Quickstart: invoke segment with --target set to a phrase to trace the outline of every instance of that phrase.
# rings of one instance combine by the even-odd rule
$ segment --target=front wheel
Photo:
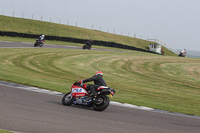
[[[85,44],[82,48],[82,49],[86,49],[86,45]]]
[[[37,45],[37,43],[35,43],[34,46],[35,48]]]
[[[70,106],[73,102],[73,97],[71,93],[72,92],[69,92],[65,94],[62,99],[62,104],[68,106]]]
[[[96,101],[93,105],[93,109],[97,111],[102,111],[106,109],[109,105],[110,101],[108,97],[105,95],[100,95],[102,96],[98,96]]]

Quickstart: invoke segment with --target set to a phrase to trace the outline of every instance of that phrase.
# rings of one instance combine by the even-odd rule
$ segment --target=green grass
[[[116,94],[113,100],[119,102],[151,107],[170,111],[196,115],[200,115],[200,59],[184,58],[169,56],[162,56],[140,52],[128,53],[116,52],[96,51],[65,49],[50,49],[44,48],[24,49],[0,48],[0,80],[9,81],[44,88],[65,93],[70,90],[70,88],[73,82],[78,81],[93,76],[96,71],[99,70],[103,71],[105,79],[109,87],[116,89]]]
[[[14,132],[3,130],[0,129],[0,133],[14,133]]]
[[[131,37],[117,35],[100,31],[87,29],[78,27],[65,25],[53,23],[40,21],[28,19],[17,18],[5,16],[0,15],[0,19],[1,31],[10,31],[22,33],[39,34],[37,35],[43,34],[48,35],[59,36],[76,38],[83,39],[88,39],[92,38],[94,40],[108,41],[113,42],[120,43],[126,45],[133,46],[139,48],[141,48],[147,50],[149,46],[149,43],[153,43],[152,42],[144,40]],[[164,47],[163,48],[165,52],[165,55],[176,55]]]

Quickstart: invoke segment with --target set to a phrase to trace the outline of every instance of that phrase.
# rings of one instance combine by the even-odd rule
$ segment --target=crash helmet
[[[98,71],[94,74],[97,75],[101,75],[102,78],[103,74],[101,71]]]

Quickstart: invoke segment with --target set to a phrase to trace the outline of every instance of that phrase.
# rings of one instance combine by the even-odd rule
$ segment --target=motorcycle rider
[[[86,90],[90,90],[92,93],[89,95],[92,97],[96,97],[97,96],[97,92],[95,91],[98,87],[103,86],[107,86],[107,85],[104,79],[103,78],[103,73],[101,71],[97,71],[94,76],[93,76],[90,78],[80,81],[76,82],[82,84],[83,85],[83,83],[94,81],[94,85],[92,84],[84,84],[83,88],[84,87]]]
[[[40,41],[44,40],[45,36],[46,35],[40,35],[38,40]]]
[[[186,55],[186,49],[183,49],[181,53],[183,54],[181,55],[185,57]]]
[[[180,52],[179,56],[185,57],[186,55],[186,49],[184,49]]]
[[[84,43],[88,46],[91,46],[92,45],[92,41],[94,40],[91,39],[88,41]]]

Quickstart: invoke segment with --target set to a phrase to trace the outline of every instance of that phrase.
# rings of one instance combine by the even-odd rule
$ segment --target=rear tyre
[[[70,106],[73,102],[73,97],[71,93],[72,92],[69,92],[65,94],[62,99],[62,104],[68,106]]]
[[[91,48],[91,46],[88,46],[88,50],[92,49]]]
[[[110,101],[108,97],[106,95],[102,95],[97,97],[97,101],[93,104],[93,109],[97,111],[102,111],[106,109],[109,105]]]

